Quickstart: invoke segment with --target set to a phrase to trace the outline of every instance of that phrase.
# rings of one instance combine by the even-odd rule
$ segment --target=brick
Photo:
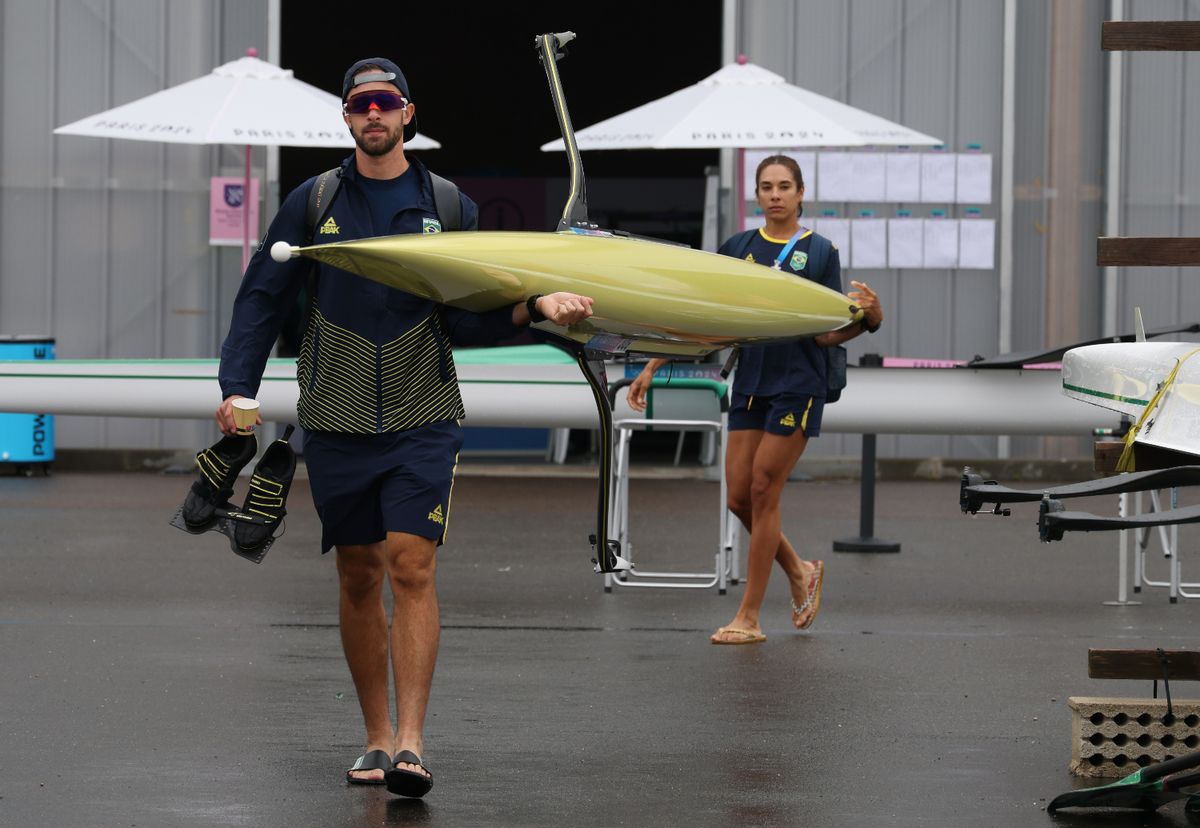
[[[1072,753],[1069,770],[1074,775],[1107,778],[1124,776],[1139,768],[1184,754],[1200,748],[1200,700],[1172,700],[1173,717],[1168,715],[1166,699],[1086,697],[1069,697],[1068,706],[1072,713]]]

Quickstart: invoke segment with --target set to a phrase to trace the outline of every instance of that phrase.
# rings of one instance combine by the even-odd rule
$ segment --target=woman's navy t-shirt
[[[741,347],[733,387],[733,393],[760,396],[770,396],[782,393],[797,393],[824,398],[827,391],[827,364],[825,350],[810,337],[781,343]],[[841,293],[840,262],[836,246],[831,250],[822,273],[812,273],[808,267],[808,255],[814,235],[812,231],[806,229],[781,267],[783,272],[809,279]],[[752,238],[744,258],[748,261],[771,266],[789,239],[774,239],[760,229]],[[739,237],[735,236],[725,242],[717,252],[724,255],[733,255],[732,242]]]

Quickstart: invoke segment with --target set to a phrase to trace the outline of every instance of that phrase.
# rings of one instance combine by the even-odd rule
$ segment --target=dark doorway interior
[[[338,94],[344,69],[359,58],[376,55],[392,58],[405,70],[418,111],[419,129],[440,141],[444,148],[423,155],[429,165],[457,182],[480,203],[484,229],[552,229],[566,196],[567,163],[563,153],[542,153],[538,146],[559,136],[544,72],[534,50],[534,37],[542,32],[571,30],[578,35],[560,69],[574,125],[581,128],[692,84],[719,68],[721,4],[716,0],[681,3],[613,2],[601,4],[519,3],[363,4],[342,7],[292,0],[283,5],[283,64],[305,81]],[[704,167],[718,162],[716,151],[611,151],[584,154],[591,219],[604,225],[699,245]],[[285,193],[311,175],[338,164],[346,152],[284,148],[281,158],[281,184]]]

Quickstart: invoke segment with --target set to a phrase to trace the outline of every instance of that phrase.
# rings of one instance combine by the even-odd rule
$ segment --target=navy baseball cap
[[[410,103],[413,100],[404,74],[394,62],[380,57],[358,60],[347,70],[344,76],[342,90],[342,99],[343,103],[348,99],[353,89],[358,85],[377,81],[392,83]],[[404,138],[406,142],[411,140],[417,132],[415,113],[405,127]],[[378,67],[370,70],[366,67]]]

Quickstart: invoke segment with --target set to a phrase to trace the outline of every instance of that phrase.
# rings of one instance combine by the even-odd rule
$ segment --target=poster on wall
[[[888,226],[888,267],[902,269],[920,268],[924,266],[923,242],[924,236],[924,220],[920,218],[902,217],[887,220]]]
[[[885,184],[885,202],[920,202],[920,154],[906,152],[896,152],[886,155]]]
[[[959,250],[959,267],[974,269],[993,269],[995,265],[994,251],[995,247],[995,219],[965,219],[960,221]]]
[[[990,154],[978,153],[962,153],[957,155],[956,172],[956,202],[968,204],[989,204],[993,201],[991,197],[992,177],[992,158]]]
[[[210,246],[242,246],[244,237],[243,212],[246,208],[245,178],[236,177],[212,177],[210,184]],[[257,240],[259,233],[259,180],[252,177],[249,204],[249,235],[252,243]]]

